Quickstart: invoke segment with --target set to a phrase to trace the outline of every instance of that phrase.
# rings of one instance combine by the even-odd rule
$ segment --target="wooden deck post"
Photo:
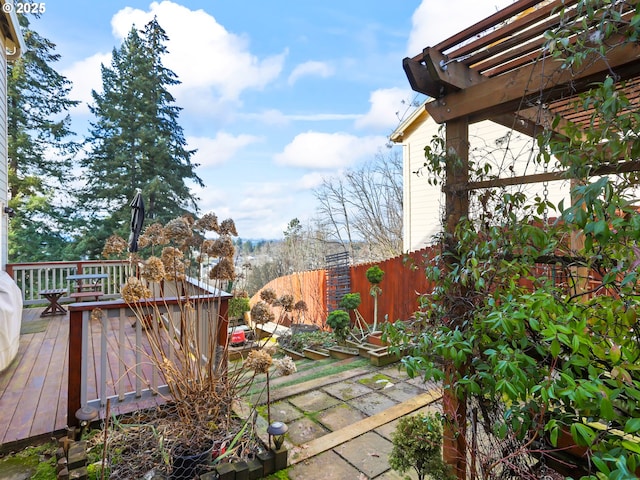
[[[82,345],[83,331],[82,310],[69,307],[69,345],[68,356],[69,360],[68,365],[68,390],[67,423],[68,427],[79,426],[78,420],[75,415],[76,411],[81,408],[82,362]]]
[[[468,136],[468,119],[464,117],[446,123],[446,157],[445,206],[446,210],[445,227],[446,240],[444,248],[451,251],[456,245],[455,231],[456,227],[462,218],[468,217],[469,209],[468,190],[460,188],[450,188],[456,186],[466,185],[469,179],[468,164],[469,141]],[[466,442],[466,398],[459,398],[453,387],[454,380],[457,373],[453,364],[445,365],[445,373],[443,397],[443,410],[445,418],[443,437],[443,458],[453,469],[454,473],[459,480],[465,480],[467,475]],[[452,322],[456,322],[463,312],[456,312],[452,309]]]

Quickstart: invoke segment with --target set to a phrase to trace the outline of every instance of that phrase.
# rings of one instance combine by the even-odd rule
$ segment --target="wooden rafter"
[[[593,81],[600,81],[615,71],[616,81],[634,80],[640,72],[639,60],[640,48],[636,45],[622,45],[607,52],[607,60],[593,59],[583,62],[586,66],[581,73],[560,68],[559,62],[553,59],[546,50],[544,32],[557,27],[560,23],[578,19],[577,0],[559,0],[543,1],[521,0],[434,46],[425,48],[421,54],[403,60],[403,67],[413,89],[434,98],[425,108],[439,124],[455,118],[467,117],[471,123],[488,119],[507,126],[511,116],[520,121],[512,122],[513,128],[527,134],[539,132],[550,127],[550,121],[531,112],[541,106],[552,116],[562,115],[567,122],[582,123],[589,120],[589,111],[577,112],[572,109],[569,99],[590,87]],[[638,88],[626,88],[625,94],[636,104]],[[636,11],[627,4],[621,13],[624,20]],[[522,126],[522,119],[528,120],[529,125]],[[577,37],[573,36],[569,42],[575,42]],[[615,45],[615,37],[608,42]],[[562,133],[562,125],[555,132]]]
[[[635,44],[624,44],[611,50],[605,59],[592,59],[591,64],[578,73],[560,67],[559,63],[550,58],[545,61],[540,61],[506,74],[489,78],[483,82],[450,94],[428,103],[426,107],[431,116],[439,123],[466,116],[471,118],[473,122],[489,118],[493,115],[516,111],[540,103],[547,103],[573,96],[591,87],[594,81],[601,81],[614,70],[621,80],[632,78],[640,74],[640,47]]]

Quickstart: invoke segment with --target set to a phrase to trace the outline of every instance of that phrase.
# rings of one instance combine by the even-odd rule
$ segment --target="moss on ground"
[[[289,473],[289,468],[286,469],[282,470],[281,470],[267,477],[265,477],[265,480],[290,480],[288,473]]]
[[[358,382],[368,387],[375,389],[380,389],[384,387],[388,383],[393,383],[393,379],[383,374],[377,374],[367,378],[359,379]]]
[[[56,444],[51,442],[35,447],[28,447],[14,454],[7,455],[0,460],[0,472],[9,477],[12,472],[17,476],[20,473],[30,475],[31,480],[55,480],[56,476],[55,465],[55,454]]]

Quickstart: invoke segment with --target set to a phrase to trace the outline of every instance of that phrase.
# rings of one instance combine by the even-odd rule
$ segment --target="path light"
[[[80,430],[79,438],[81,438],[87,426],[94,420],[99,417],[99,412],[96,408],[86,405],[75,412],[75,418],[79,421],[81,429]]]
[[[273,437],[274,446],[276,450],[279,450],[282,446],[284,442],[286,432],[288,431],[288,426],[283,422],[277,421],[270,424],[267,429],[267,433],[269,434],[270,438]]]

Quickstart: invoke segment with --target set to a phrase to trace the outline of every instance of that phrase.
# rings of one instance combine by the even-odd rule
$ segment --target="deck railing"
[[[38,293],[43,290],[58,289],[65,289],[69,294],[75,289],[75,283],[67,278],[71,274],[107,274],[107,278],[102,283],[101,290],[104,294],[104,299],[118,298],[120,288],[125,282],[131,271],[129,262],[116,260],[101,261],[52,262],[7,264],[7,273],[12,277],[22,292],[24,306],[46,304],[46,300]],[[66,294],[60,301],[74,301]]]
[[[104,408],[109,398],[112,405],[120,407],[131,402],[136,402],[160,394],[167,394],[168,390],[161,373],[151,358],[142,322],[138,317],[141,310],[134,310],[121,299],[107,302],[83,302],[70,305],[68,399],[67,421],[70,426],[77,426],[76,411],[84,407]],[[204,362],[208,355],[216,354],[209,351],[208,339],[215,337],[220,347],[224,348],[227,342],[228,319],[227,315],[229,294],[201,285],[195,285],[208,293],[200,295],[193,294],[188,297],[194,313],[187,317],[193,322],[199,343],[198,347],[181,345],[181,324],[184,320],[185,299],[180,297],[165,297],[141,301],[140,308],[155,312],[164,324],[170,355],[177,355],[182,347],[201,352]],[[102,311],[101,317],[92,313],[96,308]],[[98,345],[95,338],[100,338]]]

